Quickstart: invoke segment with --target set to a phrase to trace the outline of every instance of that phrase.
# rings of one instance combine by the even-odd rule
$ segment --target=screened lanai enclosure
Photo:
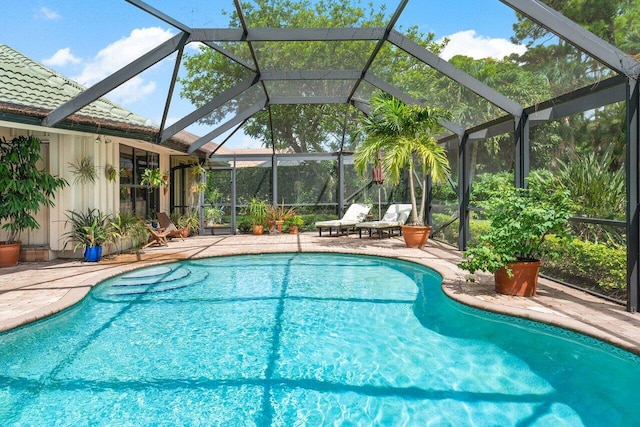
[[[167,103],[158,107],[162,118],[154,143],[165,144],[180,131],[206,127],[185,154],[210,146],[210,157],[202,159],[207,187],[195,204],[203,211],[208,208],[222,209],[232,232],[240,230],[242,212],[248,200],[257,198],[294,207],[299,213],[340,215],[351,202],[371,202],[376,217],[392,202],[407,202],[406,184],[374,183],[371,174],[357,175],[352,155],[362,137],[358,132],[358,121],[370,112],[371,96],[382,91],[408,103],[448,109],[454,118],[443,122],[438,141],[446,147],[452,170],[450,179],[418,189],[428,194],[428,222],[433,225],[433,237],[463,249],[487,228],[479,204],[502,185],[525,187],[528,179],[553,179],[570,193],[577,213],[571,220],[574,244],[560,259],[544,261],[544,275],[620,302],[635,312],[640,301],[639,286],[639,85],[640,22],[637,2],[611,1],[591,9],[587,0],[571,8],[563,1],[503,0],[493,2],[499,10],[489,24],[510,29],[509,53],[500,57],[467,46],[463,54],[456,51],[457,41],[473,27],[477,12],[458,1],[404,0],[367,3],[353,0],[319,1],[209,1],[175,2],[127,0],[132,10],[170,28],[173,35],[137,59],[52,112],[42,122],[51,127],[163,60],[174,64],[165,85]],[[177,184],[188,180],[185,164],[178,156],[172,162],[172,208],[188,207],[190,195]],[[175,104],[189,101],[193,112],[170,121]],[[448,18],[448,34],[437,33],[441,23],[428,20],[435,10]],[[232,141],[245,137],[259,144],[246,150],[228,148]]]

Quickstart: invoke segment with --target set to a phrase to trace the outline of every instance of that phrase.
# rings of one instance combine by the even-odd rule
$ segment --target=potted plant
[[[108,181],[114,182],[117,180],[119,173],[117,169],[112,165],[110,164],[106,164],[105,167],[105,177],[106,177]]]
[[[463,253],[465,260],[458,264],[460,268],[468,271],[472,274],[478,270],[493,273],[497,292],[502,294],[524,296],[534,296],[536,290],[538,274],[542,257],[552,258],[558,255],[557,251],[561,245],[545,245],[545,238],[551,234],[555,235],[559,242],[570,243],[568,220],[572,212],[572,206],[567,193],[561,190],[554,190],[538,185],[530,185],[529,189],[518,189],[514,188],[496,195],[482,204],[484,214],[490,221],[491,225],[489,230],[479,237],[478,243]]]
[[[112,222],[109,214],[105,214],[98,209],[93,208],[89,208],[84,212],[70,211],[66,214],[67,218],[65,225],[71,224],[71,230],[63,234],[65,238],[65,243],[62,249],[65,249],[69,243],[73,243],[73,249],[74,253],[79,247],[84,247],[84,259],[88,262],[96,262],[100,260],[102,256],[102,245],[106,243],[110,243],[116,238],[117,234],[112,228]]]
[[[141,185],[145,185],[151,188],[150,189],[168,185],[168,179],[167,175],[161,172],[159,168],[148,168],[143,171],[141,178]]]
[[[281,205],[275,203],[267,207],[267,216],[269,223],[269,231],[272,232],[276,231],[281,234],[284,222],[295,214],[295,211],[292,207],[288,208],[284,205],[284,199]]]
[[[4,137],[0,138],[0,222],[5,222],[2,228],[8,231],[7,240],[0,243],[0,267],[16,265],[18,261],[21,246],[20,237],[22,231],[29,229],[39,229],[39,224],[34,217],[43,206],[54,206],[53,199],[55,195],[55,191],[69,184],[66,180],[53,176],[44,169],[37,168],[37,162],[42,159],[40,152],[40,140],[34,137],[19,136],[7,141]]]
[[[223,219],[224,215],[224,211],[222,207],[216,206],[205,207],[204,213],[205,219],[207,222],[207,226],[211,227],[217,224],[222,224]]]
[[[190,236],[192,230],[200,230],[200,221],[198,211],[189,209],[185,214],[177,216],[175,222],[176,225],[182,232],[181,238],[185,238]]]
[[[298,215],[292,215],[291,217],[286,220],[286,222],[288,226],[289,232],[292,234],[298,234],[299,232],[299,227],[301,227],[304,223],[302,216]]]
[[[139,217],[131,213],[115,213],[111,219],[109,226],[112,231],[112,234],[119,244],[119,252],[123,252],[123,241],[128,238],[133,250],[137,250],[148,241],[149,233]]]
[[[357,147],[354,153],[354,162],[356,170],[363,177],[369,162],[373,161],[374,166],[382,166],[382,170],[392,184],[397,184],[406,170],[408,179],[412,209],[412,219],[409,224],[402,227],[406,244],[410,247],[422,247],[427,241],[431,227],[423,224],[427,193],[423,191],[419,207],[416,198],[416,186],[414,182],[414,172],[419,172],[422,180],[422,189],[427,188],[426,181],[429,175],[433,181],[446,179],[451,171],[445,148],[438,144],[434,136],[442,129],[438,121],[451,118],[451,112],[444,110],[407,104],[387,94],[378,94],[372,98],[371,104],[372,108],[371,114],[360,123],[359,132],[364,135],[364,139]]]
[[[264,224],[267,219],[267,211],[268,207],[265,201],[254,198],[252,198],[249,202],[247,206],[247,214],[252,224],[253,235],[259,235],[263,234],[264,228]]]

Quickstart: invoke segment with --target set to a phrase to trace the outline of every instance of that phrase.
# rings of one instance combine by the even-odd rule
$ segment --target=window
[[[152,189],[146,186],[141,185],[141,176],[146,168],[159,168],[159,154],[137,149],[120,144],[120,158],[119,162],[120,170],[120,213],[133,213],[143,218],[154,217],[159,207],[159,188]]]

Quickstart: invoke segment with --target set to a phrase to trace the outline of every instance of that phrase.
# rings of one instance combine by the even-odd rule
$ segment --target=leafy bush
[[[479,237],[487,233],[491,225],[489,220],[483,220],[471,219],[469,224],[470,234],[469,245],[475,245],[479,242]],[[434,238],[455,246],[458,246],[459,228],[459,219],[457,219],[438,233]],[[434,224],[439,225],[450,221],[450,214],[434,213],[432,216]]]
[[[237,221],[237,229],[242,233],[247,233],[251,232],[252,228],[252,223],[251,219],[247,216],[243,215],[238,215],[236,219]]]
[[[120,246],[119,251],[122,252],[122,238],[127,237],[131,239],[132,247],[134,251],[138,249],[148,241],[149,233],[140,218],[133,214],[129,213],[116,213],[111,220],[110,226],[114,234],[120,238]]]
[[[491,221],[491,226],[487,232],[478,236],[478,244],[470,246],[464,254],[464,261],[457,265],[473,274],[477,270],[491,273],[515,261],[528,261],[556,255],[555,248],[543,244],[548,235],[553,234],[563,237],[562,242],[568,239],[567,220],[571,214],[571,206],[566,191],[553,191],[530,182],[529,189],[511,189],[484,202],[485,214]],[[506,271],[511,275],[510,268]]]
[[[563,249],[556,238],[550,236],[545,244],[551,246],[553,251],[562,254],[555,259],[544,259],[542,269],[544,273],[561,280],[622,300],[626,299],[626,251],[624,247],[599,244],[581,240],[577,238],[572,241],[569,247]]]
[[[88,208],[86,212],[78,211],[69,211],[66,215],[68,219],[65,224],[71,224],[71,230],[64,233],[65,243],[63,249],[65,249],[69,243],[73,243],[73,250],[83,247],[100,246],[106,243],[113,243],[119,236],[112,227],[111,216],[95,208]]]
[[[512,190],[514,186],[514,176],[512,172],[500,172],[494,174],[488,173],[478,174],[473,181],[470,197],[470,201],[472,205],[480,204],[483,202]]]
[[[626,197],[625,175],[624,169],[618,166],[616,158],[610,150],[602,153],[593,152],[574,158],[567,162],[559,160],[560,168],[554,177],[549,171],[538,171],[532,172],[532,178],[568,192],[578,215],[589,218],[612,219],[624,221]],[[624,235],[621,228],[604,226],[576,221],[570,224],[574,234],[584,240],[595,242],[603,242],[615,245],[625,244]]]

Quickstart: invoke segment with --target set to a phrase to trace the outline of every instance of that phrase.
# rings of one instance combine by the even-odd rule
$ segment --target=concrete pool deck
[[[22,263],[16,266],[0,269],[0,331],[5,331],[48,316],[71,306],[79,301],[100,281],[118,274],[142,267],[170,261],[227,255],[284,252],[328,252],[385,256],[411,261],[433,268],[443,276],[443,291],[453,299],[465,304],[487,310],[513,315],[563,327],[595,337],[640,355],[640,315],[626,312],[625,307],[544,279],[540,279],[537,295],[531,298],[497,295],[493,289],[492,275],[475,276],[480,279],[473,283],[467,282],[468,273],[457,268],[456,264],[460,259],[460,252],[431,239],[423,249],[407,249],[401,237],[381,239],[358,238],[357,234],[348,236],[318,237],[316,233],[301,234],[216,236],[196,236],[183,240],[173,239],[167,247],[150,247],[137,254],[125,254],[103,259],[100,263],[88,263],[77,260],[56,260],[49,262]]]

